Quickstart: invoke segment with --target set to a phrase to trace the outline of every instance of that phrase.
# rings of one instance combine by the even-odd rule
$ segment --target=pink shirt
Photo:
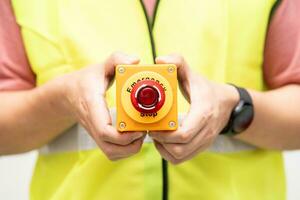
[[[151,18],[154,13],[154,10],[156,2],[156,0],[143,0],[144,4],[146,8],[147,13]]]
[[[269,29],[266,41],[264,59],[264,77],[267,83],[270,88],[277,88],[284,85],[293,83],[300,84],[300,0],[283,0],[276,12],[272,18]]]
[[[270,88],[276,88],[287,84],[294,83],[300,84],[300,19],[300,0],[283,0],[272,17],[269,28],[265,46],[264,63],[263,69],[266,82]],[[0,0],[0,83],[0,91],[11,90],[23,90],[35,87],[35,76],[31,70],[25,52],[21,37],[19,28],[16,23],[12,10],[10,0]],[[143,0],[148,14],[152,17],[156,1],[157,0]]]
[[[0,0],[0,90],[22,90],[32,88],[35,86],[35,77],[32,72],[29,66],[29,63],[27,59],[21,37],[19,28],[16,23],[15,19],[13,15],[11,7],[10,0]]]

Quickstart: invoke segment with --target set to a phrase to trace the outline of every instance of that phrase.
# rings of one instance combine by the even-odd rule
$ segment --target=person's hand
[[[169,55],[156,58],[156,63],[163,64],[175,64],[178,68],[178,80],[183,94],[190,104],[190,109],[183,121],[179,127],[178,130],[170,132],[153,132],[149,134],[154,140],[156,148],[164,159],[174,164],[178,164],[190,159],[206,149],[210,146],[218,135],[226,125],[230,116],[232,110],[237,103],[239,98],[238,93],[234,87],[229,85],[214,83],[206,79],[190,69],[188,65],[181,56],[175,55]]]
[[[145,134],[140,132],[130,133],[120,133],[113,127],[111,118],[105,99],[106,92],[113,80],[115,71],[115,66],[119,64],[137,64],[140,60],[135,57],[119,53],[114,53],[102,64],[90,66],[62,77],[64,88],[62,90],[62,102],[67,111],[71,113],[79,123],[85,127],[85,128],[93,138],[99,147],[110,160],[117,160],[123,158],[125,158],[137,153],[141,148]]]

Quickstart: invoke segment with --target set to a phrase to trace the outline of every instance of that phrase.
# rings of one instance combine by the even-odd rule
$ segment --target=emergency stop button
[[[140,105],[146,108],[150,108],[154,106],[158,103],[159,94],[157,90],[154,87],[150,86],[146,86],[142,88],[137,92],[137,100]]]
[[[144,80],[137,82],[133,88],[131,94],[131,100],[132,104],[136,110],[142,113],[155,113],[161,109],[164,104],[165,100],[165,92],[163,87],[157,82],[153,80]]]
[[[119,132],[136,131],[176,130],[178,125],[177,112],[177,69],[175,65],[170,64],[142,65],[120,65],[116,66],[116,99],[117,117],[116,124]]]

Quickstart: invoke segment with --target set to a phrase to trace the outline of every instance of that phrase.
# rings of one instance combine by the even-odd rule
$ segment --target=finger
[[[161,56],[157,57],[155,60],[157,64],[173,64],[177,66],[178,75],[180,79],[184,80],[187,79],[189,72],[190,74],[190,69],[188,65],[182,56],[181,56],[177,54],[169,54],[171,55]]]
[[[141,133],[121,134],[115,130],[111,125],[112,123],[109,111],[105,100],[104,95],[101,95],[102,93],[94,92],[92,91],[87,94],[88,97],[84,103],[86,104],[88,116],[90,127],[93,131],[93,137],[101,139],[105,141],[113,143],[122,145],[126,145],[130,143],[136,139],[141,137],[144,135]],[[113,53],[106,61],[104,65],[106,75],[113,75],[115,66],[116,65],[121,63],[130,64],[138,62],[138,58],[121,53]],[[104,93],[106,91],[101,91]]]
[[[115,160],[118,160],[126,158],[138,153],[141,149],[144,142],[144,140],[146,136],[145,134],[143,137],[138,139],[134,141],[129,145],[132,145],[134,143],[138,143],[136,148],[137,148],[136,150],[134,146],[133,149],[132,153],[120,155],[117,155],[115,158]],[[123,149],[123,152],[127,150],[125,149]]]
[[[196,156],[200,153],[204,151],[208,148],[209,145],[207,145],[201,146],[189,155],[181,159],[177,159],[165,149],[163,145],[157,142],[155,142],[155,145],[157,149],[163,158],[171,163],[175,165],[180,164],[195,157]]]
[[[164,148],[159,142],[155,141],[154,140],[154,144],[156,148],[159,152],[162,157],[169,162],[173,163],[171,164],[175,164],[177,163],[177,159],[176,159],[166,150]]]
[[[106,129],[102,132],[100,132],[99,137],[101,139],[104,141],[120,145],[124,145],[124,146],[128,145],[138,139],[143,138],[146,134],[142,132],[138,132],[122,133],[118,132],[113,126],[109,125],[108,125]]]
[[[184,144],[177,144],[165,143],[161,143],[163,146],[174,158],[179,159],[184,159],[198,149],[199,147],[204,146],[208,143],[210,144],[214,137],[214,135],[212,131],[211,132],[209,128],[204,128],[204,130],[203,130],[194,137],[190,143]]]
[[[97,138],[104,141],[116,144],[123,145],[127,145],[139,138],[143,137],[146,134],[141,132],[126,133],[122,134],[116,130],[117,129],[112,126],[112,122],[110,114],[105,101],[104,97],[95,97],[93,98],[98,98],[100,100],[94,100],[88,104],[88,113],[90,113],[89,119],[91,120],[91,125],[93,128],[94,132],[93,134],[94,138]]]
[[[211,144],[206,144],[202,146],[201,146],[189,155],[185,157],[182,159],[178,159],[176,163],[174,164],[180,164],[186,161],[190,160],[194,158],[202,152],[204,152],[210,145]]]
[[[111,76],[113,76],[115,71],[115,67],[118,65],[123,64],[138,64],[139,62],[139,58],[133,55],[129,55],[124,53],[118,52],[114,52],[106,61],[104,65],[105,65],[105,69],[106,75]]]
[[[182,56],[176,54],[173,54],[165,56],[160,56],[156,58],[156,63],[159,64],[175,64],[177,67],[177,73],[179,84],[179,86],[180,90],[187,101],[190,102],[190,81],[189,79],[191,71],[189,68],[188,64],[187,64]]]
[[[125,146],[114,144],[108,142],[98,141],[100,142],[96,144],[98,144],[100,148],[107,157],[109,159],[113,161],[115,161],[121,159],[126,158],[138,153],[140,150],[143,143],[143,138],[139,138],[141,139],[136,140],[130,144]]]
[[[149,135],[154,139],[162,143],[189,143],[200,131],[202,129],[206,126],[207,122],[208,119],[202,116],[195,110],[190,110],[183,121],[178,130],[169,132],[151,132]]]

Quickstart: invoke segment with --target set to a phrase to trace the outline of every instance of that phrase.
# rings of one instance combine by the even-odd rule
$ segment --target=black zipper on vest
[[[155,22],[157,12],[160,1],[161,0],[157,0],[155,7],[153,16],[152,23],[151,23],[149,18],[144,4],[142,0],[140,0],[147,22],[148,29],[151,42],[152,51],[153,63],[155,63],[156,54],[156,50],[155,45],[153,34],[153,29]],[[162,200],[168,200],[168,164],[166,160],[162,159],[162,187],[163,185],[162,192]]]

